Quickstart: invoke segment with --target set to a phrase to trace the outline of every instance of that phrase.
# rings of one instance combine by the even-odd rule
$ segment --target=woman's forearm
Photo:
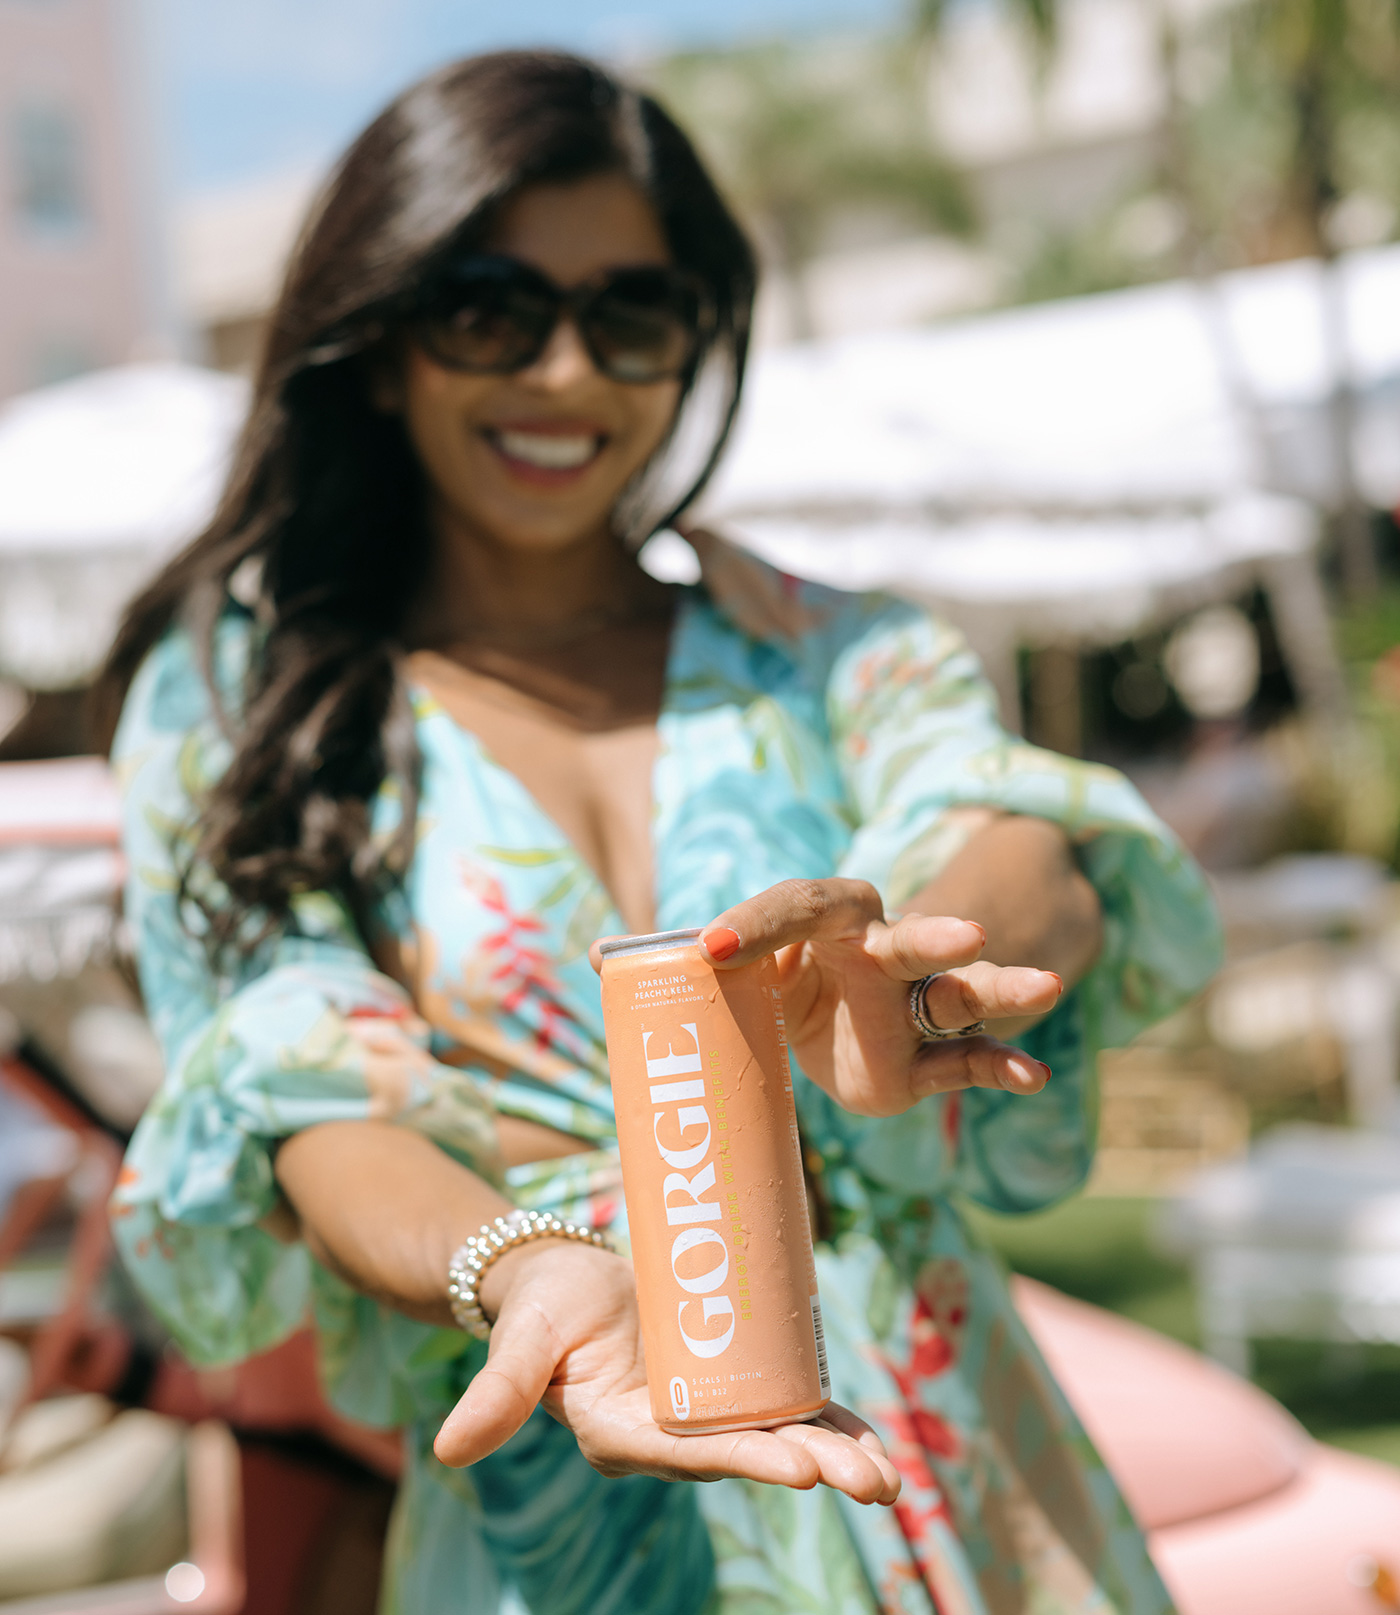
[[[506,1198],[419,1133],[385,1122],[324,1123],[287,1138],[277,1154],[276,1175],[314,1255],[359,1290],[416,1319],[445,1326],[452,1322],[446,1296],[446,1272],[452,1253],[464,1239],[511,1207]],[[1070,986],[1092,965],[1102,943],[1102,917],[1095,891],[1077,866],[1067,836],[1051,822],[1029,816],[997,815],[976,831],[943,872],[910,899],[909,909],[977,921],[987,932],[984,957],[999,965],[1027,965],[1055,972]],[[501,1259],[481,1295],[489,1313],[491,1298],[525,1263],[523,1250]],[[1014,1036],[1022,1024],[1000,1021],[997,1033]]]
[[[453,1321],[446,1300],[447,1267],[455,1249],[481,1226],[509,1210],[511,1204],[480,1177],[460,1165],[423,1135],[383,1121],[323,1123],[285,1139],[277,1154],[276,1177],[301,1222],[301,1233],[315,1256],[360,1291],[420,1321],[450,1326]]]
[[[1069,838],[1051,821],[1024,815],[998,814],[977,830],[947,867],[908,901],[909,911],[951,915],[978,922],[988,934],[983,957],[1002,966],[1029,966],[1057,973],[1069,988],[1094,964],[1102,944],[1102,915],[1096,891],[1078,867]],[[996,1029],[1002,1035],[1013,1029],[1002,1023]]]

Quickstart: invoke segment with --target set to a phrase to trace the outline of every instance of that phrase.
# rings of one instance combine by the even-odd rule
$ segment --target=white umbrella
[[[196,533],[212,513],[247,401],[247,384],[235,377],[180,364],[138,364],[102,371],[16,398],[0,409],[0,673],[36,688],[59,688],[82,682],[101,661],[125,602],[167,556]]]

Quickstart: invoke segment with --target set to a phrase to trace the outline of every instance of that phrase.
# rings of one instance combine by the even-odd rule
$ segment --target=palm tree
[[[735,204],[753,228],[770,272],[784,284],[796,337],[814,334],[806,272],[833,217],[852,207],[884,204],[922,227],[967,239],[978,224],[970,195],[955,170],[934,150],[920,65],[902,41],[871,40],[805,48],[774,41],[725,52],[695,52],[668,58],[652,71],[656,87],[687,123],[713,164]]]
[[[1358,129],[1369,129],[1378,116],[1394,122],[1400,81],[1400,9],[1393,0],[1241,0],[1206,17],[1193,39],[1181,40],[1170,0],[1160,0],[1164,63],[1173,98],[1167,133],[1167,181],[1186,217],[1185,268],[1207,275],[1231,262],[1304,255],[1323,262],[1321,321],[1331,380],[1326,418],[1333,477],[1331,520],[1345,588],[1356,599],[1374,591],[1377,573],[1369,513],[1359,491],[1352,449],[1356,402],[1349,370],[1345,296],[1330,224],[1337,202],[1352,188],[1359,150]],[[1224,68],[1216,92],[1192,104],[1180,71],[1183,43],[1216,50]],[[1231,163],[1231,148],[1245,156]]]
[[[1008,0],[1009,8],[1041,48],[1048,51],[1054,44],[1058,20],[1057,0]],[[940,39],[948,11],[948,0],[912,0],[908,24],[910,35],[914,40],[934,44]]]

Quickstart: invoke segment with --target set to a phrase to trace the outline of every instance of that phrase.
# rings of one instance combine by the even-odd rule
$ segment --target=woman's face
[[[571,320],[562,319],[541,356],[527,368],[508,375],[466,373],[442,367],[413,342],[406,349],[400,399],[406,427],[436,496],[440,520],[502,546],[545,554],[606,530],[612,509],[627,482],[661,444],[680,402],[678,380],[640,385],[612,381],[596,368]],[[618,267],[666,265],[672,260],[658,222],[644,196],[624,176],[602,175],[567,184],[542,184],[526,189],[504,208],[484,250],[522,260],[566,288]]]

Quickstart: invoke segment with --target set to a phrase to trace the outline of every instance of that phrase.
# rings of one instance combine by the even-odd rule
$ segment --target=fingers
[[[707,1480],[739,1478],[805,1490],[827,1483],[862,1503],[891,1502],[899,1493],[899,1479],[873,1430],[842,1408],[827,1411],[850,1428],[840,1428],[828,1419],[764,1430],[678,1437],[662,1430],[647,1417],[629,1420],[623,1425],[595,1413],[577,1432],[587,1460],[607,1476],[641,1472],[672,1480]]]
[[[837,878],[824,879],[784,881],[722,913],[704,930],[701,941],[711,961],[720,966],[736,967],[753,962],[782,947],[806,941],[860,940],[872,924],[883,919],[883,906],[877,890],[867,882]],[[965,958],[976,958],[981,942]]]
[[[736,1477],[808,1490],[821,1480],[820,1466],[812,1455],[775,1439],[768,1431],[751,1431],[679,1436],[661,1429],[652,1416],[648,1391],[644,1384],[619,1393],[606,1390],[582,1398],[572,1397],[566,1382],[550,1391],[545,1404],[572,1429],[586,1458],[599,1472],[611,1477],[640,1472],[671,1480],[709,1480]]]
[[[1053,1009],[1064,991],[1062,979],[1056,973],[1022,966],[999,966],[975,957],[986,937],[974,922],[911,914],[888,926],[871,927],[865,950],[893,980],[913,982],[929,974],[937,977],[925,991],[924,1012],[936,1027],[954,1029],[979,1021],[1043,1015]],[[975,953],[971,944],[972,935],[978,938]]]
[[[887,1456],[886,1448],[873,1427],[851,1410],[834,1401],[829,1402],[816,1422],[832,1426],[840,1433],[849,1436],[861,1445],[882,1456]]]
[[[866,940],[866,952],[892,980],[911,982],[929,974],[974,964],[986,943],[986,932],[976,922],[950,917],[909,914],[892,923],[871,927]]]
[[[649,1420],[630,1427],[622,1438],[599,1447],[583,1439],[579,1442],[590,1462],[604,1474],[612,1476],[640,1472],[671,1480],[708,1480],[739,1478],[808,1491],[823,1480],[821,1465],[816,1456],[792,1444],[780,1441],[769,1431],[748,1431],[713,1435],[675,1436],[662,1430]]]
[[[816,1461],[822,1483],[841,1491],[858,1502],[892,1504],[899,1495],[901,1479],[872,1430],[847,1412],[829,1405],[822,1418],[806,1423],[778,1427],[771,1433],[778,1439],[798,1447]],[[836,1425],[835,1416],[843,1415],[864,1430],[876,1445],[870,1446]]]
[[[602,962],[601,943],[615,939],[613,936],[596,938],[590,945],[588,952],[588,958],[596,973],[601,974],[601,966]]]
[[[1053,1074],[1048,1066],[1020,1050],[986,1036],[973,1037],[926,1044],[915,1055],[910,1085],[915,1099],[972,1087],[1000,1089],[1022,1096],[1039,1093]]]
[[[1063,980],[1053,972],[1019,966],[1000,966],[978,958],[986,935],[976,923],[950,918],[910,914],[891,925],[871,927],[866,943],[866,953],[894,980],[911,983],[929,974],[940,976],[926,991],[925,1010],[935,1025],[953,1030],[977,1020],[1040,1015],[1053,1008],[1063,992]]]
[[[813,1428],[831,1428],[838,1435],[855,1441],[859,1449],[873,1460],[881,1477],[881,1491],[873,1498],[859,1497],[861,1501],[875,1501],[888,1505],[897,1499],[901,1486],[901,1480],[879,1436],[868,1423],[851,1410],[836,1402],[829,1402],[819,1419],[813,1422]]]
[[[1053,972],[1024,967],[1001,967],[982,961],[938,975],[925,991],[924,1012],[933,1025],[953,1030],[977,1021],[1042,1015],[1053,1009],[1064,991],[1062,979]]]
[[[463,1467],[489,1455],[519,1430],[539,1402],[550,1383],[561,1356],[558,1341],[546,1315],[529,1303],[505,1309],[492,1330],[489,1358],[442,1425],[433,1445],[438,1460],[451,1467]]]
[[[913,980],[930,973],[974,962],[987,940],[980,924],[952,917],[909,915],[892,926],[884,923],[882,898],[870,883],[840,878],[784,881],[719,915],[702,933],[702,942],[712,962],[729,968],[747,964],[781,948],[803,942],[850,942],[862,944],[866,953],[894,979]]]

